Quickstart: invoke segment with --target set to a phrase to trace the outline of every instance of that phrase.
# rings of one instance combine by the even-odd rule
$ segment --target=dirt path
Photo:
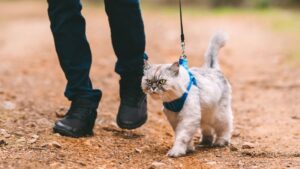
[[[95,86],[101,88],[105,93],[99,110],[100,114],[95,129],[95,136],[90,138],[72,139],[53,134],[51,127],[57,118],[55,112],[63,113],[69,104],[63,95],[65,80],[57,60],[46,14],[46,3],[38,2],[7,2],[0,2],[0,145],[0,168],[149,168],[153,162],[160,162],[163,168],[300,168],[300,70],[289,68],[281,63],[291,42],[283,36],[269,31],[265,24],[252,17],[191,17],[185,21],[188,43],[187,49],[192,67],[202,65],[202,55],[207,45],[209,37],[216,29],[220,27],[229,32],[231,39],[228,45],[221,53],[221,61],[222,67],[233,86],[233,106],[235,117],[235,130],[231,148],[224,148],[208,149],[198,148],[196,152],[185,157],[174,159],[167,158],[165,154],[172,144],[173,136],[171,129],[159,107],[161,103],[150,100],[149,109],[149,119],[146,125],[134,131],[124,131],[117,128],[114,121],[118,105],[118,77],[113,70],[115,60],[110,41],[109,30],[105,14],[102,9],[86,8],[84,12],[88,23],[88,36],[93,51],[94,61],[91,75]],[[151,61],[157,63],[166,63],[177,59],[178,51],[178,32],[177,28],[178,22],[175,17],[156,14],[150,11],[145,11],[144,15],[147,34],[147,51],[151,57]]]

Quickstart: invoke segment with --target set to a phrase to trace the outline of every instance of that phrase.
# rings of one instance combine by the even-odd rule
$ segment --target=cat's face
[[[142,79],[142,85],[141,85],[144,92],[148,94],[155,99],[160,99],[166,93],[174,89],[175,87],[176,80],[179,72],[179,65],[177,62],[171,65],[169,64],[159,64],[149,65],[146,61],[144,71],[144,75]]]

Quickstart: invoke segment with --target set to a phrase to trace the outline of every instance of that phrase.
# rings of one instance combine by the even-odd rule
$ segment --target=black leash
[[[185,51],[185,38],[183,24],[182,9],[182,5],[181,1],[183,0],[179,0],[180,17],[180,21],[181,35],[181,48],[182,52],[180,58],[186,58]]]

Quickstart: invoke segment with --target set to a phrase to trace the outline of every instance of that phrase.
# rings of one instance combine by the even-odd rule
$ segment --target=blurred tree
[[[257,8],[262,8],[260,9],[267,8],[270,6],[270,0],[255,0],[257,1],[256,4],[253,5]]]
[[[286,6],[295,5],[300,5],[300,0],[272,0],[272,3],[275,5],[282,5]]]
[[[213,7],[228,6],[239,6],[243,5],[244,1],[245,0],[211,0],[211,4]]]

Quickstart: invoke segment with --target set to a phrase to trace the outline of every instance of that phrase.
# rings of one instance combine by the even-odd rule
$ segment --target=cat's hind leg
[[[200,145],[202,146],[206,146],[204,147],[208,146],[208,147],[213,145],[214,137],[214,130],[212,126],[208,124],[201,124],[202,137],[200,141]]]
[[[229,145],[233,128],[233,122],[232,111],[230,106],[228,106],[220,109],[220,112],[218,112],[219,115],[216,121],[215,125],[216,139],[214,145],[215,146],[221,147]]]

